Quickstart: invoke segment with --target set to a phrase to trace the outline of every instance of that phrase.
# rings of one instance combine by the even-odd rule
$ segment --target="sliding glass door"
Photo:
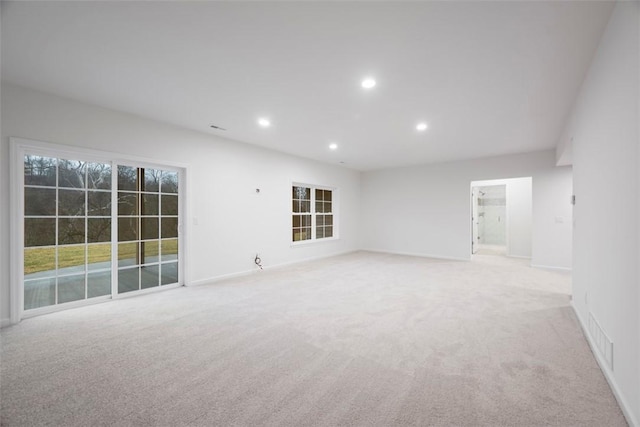
[[[119,165],[118,171],[118,293],[123,293],[170,284],[178,282],[178,233],[179,215],[178,173],[174,171]]]
[[[94,161],[80,155],[51,155],[51,151],[25,150],[22,156],[21,215],[23,224],[22,257],[23,310],[28,311],[96,298],[107,298],[120,294],[180,283],[179,255],[180,193],[179,189],[180,169],[165,167],[143,167],[134,163],[126,165],[113,161]]]

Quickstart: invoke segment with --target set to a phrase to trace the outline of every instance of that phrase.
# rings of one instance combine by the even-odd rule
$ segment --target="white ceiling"
[[[555,148],[565,120],[609,16],[614,3],[577,1],[491,2],[99,2],[2,2],[2,78],[6,81],[197,130],[330,163],[344,162],[347,167],[364,170]],[[360,87],[361,79],[372,75],[379,85],[368,92]],[[256,125],[258,116],[268,116],[274,124],[266,130]],[[417,121],[427,121],[430,129],[420,134],[415,128]],[[210,124],[226,127],[227,131],[212,131]],[[338,151],[328,150],[329,142],[338,142]]]

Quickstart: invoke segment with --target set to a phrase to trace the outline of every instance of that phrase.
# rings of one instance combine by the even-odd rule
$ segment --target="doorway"
[[[470,183],[471,208],[470,213],[471,225],[470,229],[471,253],[479,255],[498,255],[522,258],[530,258],[532,241],[532,209],[533,183],[531,177],[475,181]]]
[[[472,254],[497,255],[506,255],[506,234],[507,230],[506,223],[506,185],[493,185],[472,187],[473,212],[472,219],[473,238],[472,241]]]

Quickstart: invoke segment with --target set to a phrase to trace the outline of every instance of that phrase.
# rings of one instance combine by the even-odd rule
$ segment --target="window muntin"
[[[331,189],[301,185],[292,185],[292,242],[296,242],[331,238],[335,236],[334,227],[334,197],[335,191]]]

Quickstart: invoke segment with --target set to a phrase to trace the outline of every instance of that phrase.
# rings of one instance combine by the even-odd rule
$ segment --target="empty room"
[[[358,2],[70,1],[1,1],[1,63],[0,112],[0,426],[640,426],[640,3],[636,1],[362,1]]]

